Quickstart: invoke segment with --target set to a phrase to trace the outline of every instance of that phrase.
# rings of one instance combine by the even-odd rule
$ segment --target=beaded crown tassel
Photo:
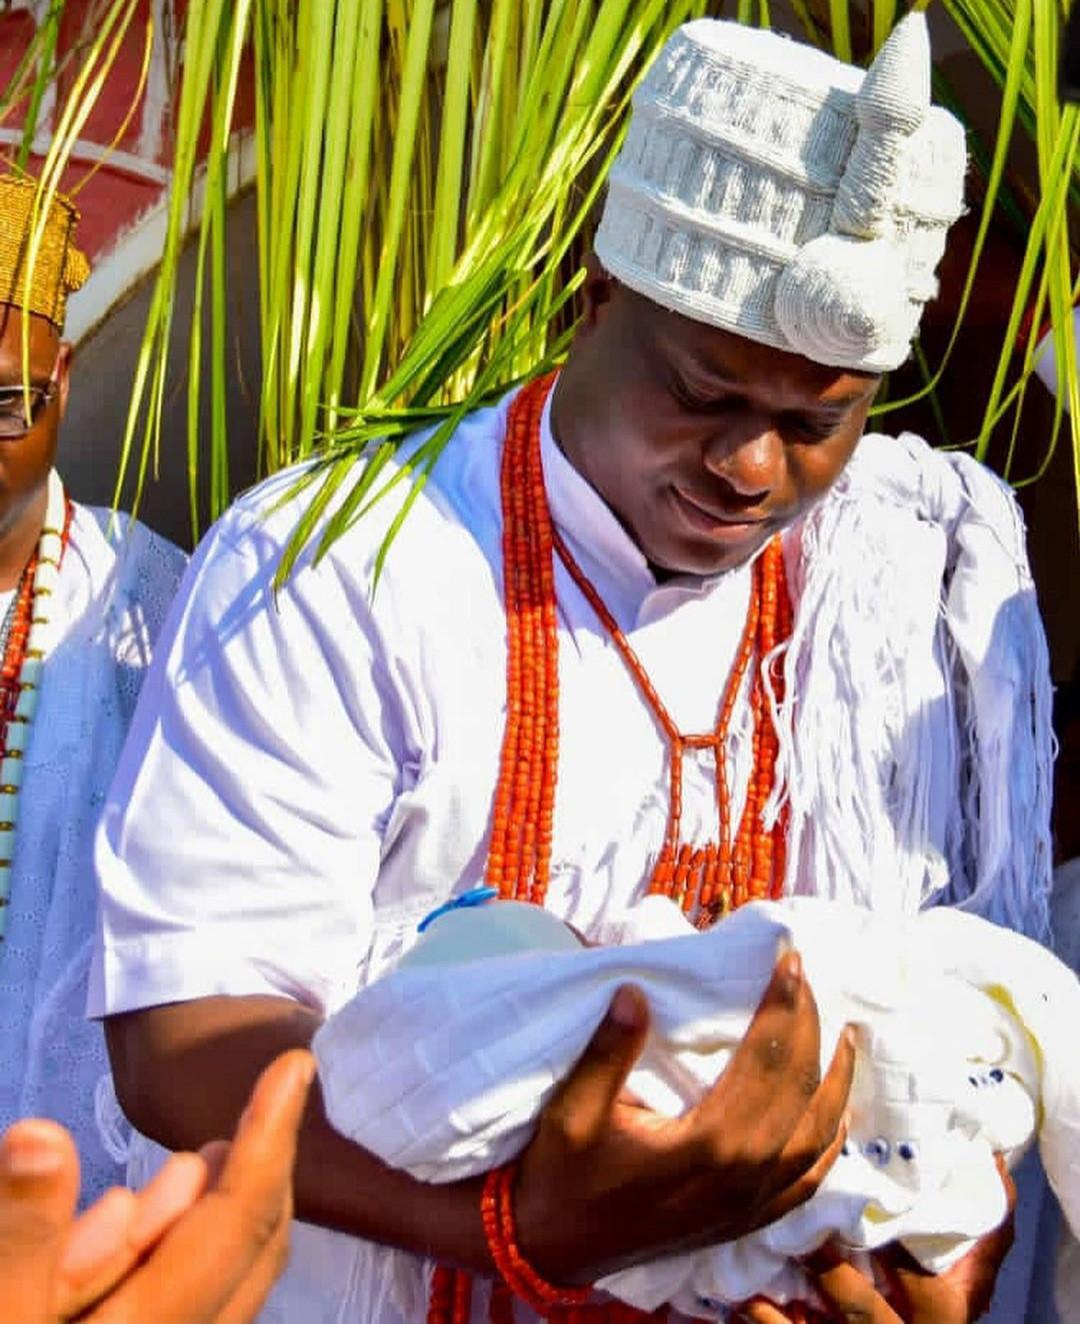
[[[540,437],[543,410],[554,375],[526,384],[510,407],[501,471],[505,600],[508,634],[506,724],[494,804],[486,880],[502,897],[544,905],[549,881],[559,737],[558,647],[554,560],[557,555],[607,632],[667,741],[670,784],[667,824],[647,891],[670,896],[702,928],[748,900],[779,896],[785,871],[785,813],[766,827],[762,813],[775,787],[778,744],[762,663],[770,667],[769,689],[776,703],[783,698],[783,675],[775,654],[791,633],[792,615],[780,539],[773,539],[754,562],[750,608],[734,664],[723,691],[714,729],[701,734],[679,731],[622,631],[566,546],[551,518],[543,478]],[[536,1279],[514,1244],[511,1201],[512,1168],[493,1175],[485,1194],[485,1224],[492,1224],[488,1243],[501,1248],[500,1280],[491,1288],[489,1324],[514,1324],[515,1297],[555,1324],[626,1324],[667,1318],[666,1309],[649,1316],[617,1301],[589,1303],[579,1288],[561,1293]],[[718,827],[716,840],[698,846],[681,840],[682,762],[686,750],[708,748],[714,753]],[[744,811],[733,835],[725,750],[733,713],[754,659],[758,661],[750,686],[753,762]],[[433,1279],[426,1324],[469,1324],[473,1283],[470,1274],[439,1265]]]
[[[0,676],[0,942],[4,941],[10,892],[20,789],[22,785],[24,757],[37,707],[43,664],[54,644],[57,628],[50,606],[70,532],[73,509],[65,494],[61,481],[54,470],[49,477],[46,514],[37,547],[21,577],[7,625]]]

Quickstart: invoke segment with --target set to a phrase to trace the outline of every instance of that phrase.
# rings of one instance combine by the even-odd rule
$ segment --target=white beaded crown
[[[777,33],[716,20],[695,20],[675,30],[635,93],[628,136],[611,170],[607,199],[595,242],[596,253],[610,273],[637,292],[678,313],[827,365],[870,372],[891,370],[905,360],[925,302],[936,293],[935,268],[943,253],[948,226],[962,213],[966,153],[963,127],[953,116],[930,103],[930,42],[922,14],[911,14],[899,23],[866,73]]]

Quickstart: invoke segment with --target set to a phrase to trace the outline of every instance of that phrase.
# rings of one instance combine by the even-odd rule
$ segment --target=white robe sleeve
[[[240,515],[233,513],[209,535],[188,571],[143,691],[130,735],[106,804],[95,852],[101,892],[100,940],[90,984],[88,1011],[95,1016],[215,994],[285,994],[325,1011],[351,994],[372,933],[372,890],[379,868],[382,828],[395,794],[401,728],[380,695],[390,690],[369,611],[329,561],[314,569],[306,560],[275,597],[272,581],[281,547],[258,520],[237,531]]]

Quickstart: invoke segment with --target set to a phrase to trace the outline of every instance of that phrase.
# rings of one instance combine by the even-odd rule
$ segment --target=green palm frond
[[[328,527],[331,538],[368,505],[391,445],[422,411],[430,419],[453,418],[566,351],[567,255],[580,239],[623,117],[633,78],[674,25],[704,11],[702,0],[457,0],[441,6],[430,0],[250,0],[232,7],[208,0],[189,6],[169,232],[137,375],[118,490],[136,462],[139,486],[159,443],[165,367],[186,201],[194,185],[193,150],[207,106],[213,128],[205,170],[195,325],[189,357],[189,475],[193,513],[200,455],[210,454],[214,512],[227,500],[228,449],[223,402],[214,392],[223,379],[227,276],[220,263],[224,175],[239,53],[250,36],[254,49],[262,375],[261,422],[263,468],[270,471],[320,450],[323,472],[310,497],[318,509],[344,484],[340,471],[379,428],[387,438]],[[211,436],[197,436],[205,354],[203,323],[210,337]],[[415,461],[424,475],[447,434],[442,428]],[[334,33],[332,42],[305,40],[320,25]]]
[[[1052,454],[1063,419],[1063,407],[1068,401],[1074,454],[1080,457],[1080,414],[1077,410],[1078,378],[1072,312],[1077,297],[1074,255],[1070,243],[1070,212],[1080,178],[1080,107],[1059,105],[1057,93],[1060,36],[1066,8],[1055,0],[941,0],[1003,90],[996,151],[986,190],[978,238],[965,291],[965,303],[1002,186],[1006,154],[1018,121],[1032,136],[1037,153],[1038,193],[1018,282],[975,451],[979,459],[986,459],[992,433],[1011,404],[1016,410],[1014,434],[1026,388],[1034,369],[1034,342],[1029,346],[1018,379],[1006,398],[1006,384],[1012,371],[1018,332],[1029,308],[1035,328],[1040,325],[1042,311],[1048,308],[1053,329],[1058,377],[1055,418],[1042,469]],[[1003,476],[1013,477],[1014,446],[1010,445]]]
[[[189,476],[194,520],[196,484],[208,464],[212,513],[220,511],[230,497],[224,384],[231,370],[225,340],[227,290],[237,275],[225,269],[229,147],[241,61],[250,50],[254,73],[259,302],[262,363],[260,390],[261,469],[269,473],[297,459],[317,457],[301,479],[310,509],[283,569],[330,508],[324,546],[385,491],[395,443],[420,424],[434,428],[428,443],[393,481],[422,480],[460,414],[561,356],[566,350],[574,276],[605,167],[618,142],[630,90],[646,61],[676,22],[724,7],[701,0],[235,0],[189,0],[166,241],[136,375],[117,493],[134,474],[134,505],[160,445],[165,376],[180,255],[196,193],[203,197],[198,237],[196,314],[188,359]],[[1069,425],[1075,455],[1080,458],[1080,415],[1071,310],[1076,297],[1076,264],[1069,228],[1080,192],[1077,108],[1058,105],[1054,86],[1064,0],[915,0],[944,11],[987,71],[1001,101],[996,130],[974,153],[982,179],[975,246],[951,341],[938,362],[921,364],[930,394],[946,375],[989,231],[1005,215],[1023,219],[1025,253],[975,451],[985,457],[995,428],[1016,427],[1034,357],[1013,352],[1024,316],[1052,318],[1059,377],[1057,428]],[[910,5],[898,0],[791,0],[790,9],[812,42],[871,56]],[[1027,185],[1010,174],[1011,149],[1019,133],[1033,143],[1038,177]],[[20,73],[24,98],[48,65],[48,37],[41,30],[37,56]],[[737,0],[725,10],[747,22],[771,22],[768,0]],[[102,0],[102,12],[118,25],[131,22],[131,0]],[[54,179],[71,144],[67,135],[49,155]],[[1043,454],[1023,457],[1024,478],[1046,467]],[[210,432],[199,435],[200,402],[209,397]],[[195,168],[201,135],[210,132],[206,164]],[[1010,450],[1003,467],[1012,476],[1022,466]]]

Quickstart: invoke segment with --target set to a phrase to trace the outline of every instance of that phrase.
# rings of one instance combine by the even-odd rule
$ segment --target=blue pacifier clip
[[[470,908],[482,905],[498,897],[498,888],[485,885],[478,885],[442,904],[427,914],[417,926],[417,931],[422,934],[430,924],[444,914],[457,909]]]

